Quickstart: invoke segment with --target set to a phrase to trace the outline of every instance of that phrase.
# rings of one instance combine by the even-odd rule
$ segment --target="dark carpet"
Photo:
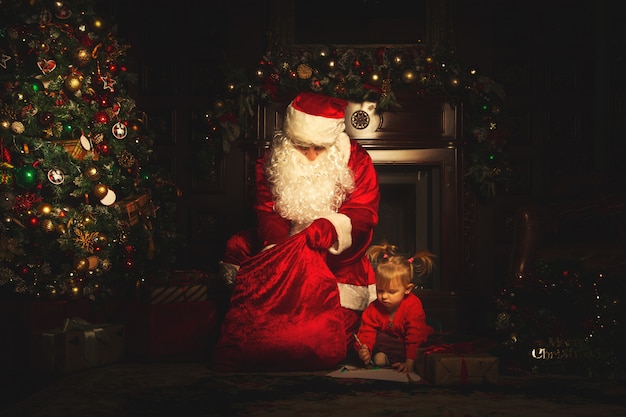
[[[3,406],[0,412],[1,417],[60,417],[193,416],[220,417],[225,416],[264,417],[367,416],[404,417],[510,417],[525,416],[548,417],[560,416],[579,417],[626,416],[626,379],[596,380],[574,376],[531,375],[511,377],[501,376],[496,384],[437,386],[426,383],[396,382],[365,379],[333,378],[326,375],[332,371],[275,373],[215,373],[203,361],[190,362],[120,363],[86,370],[64,376],[33,376],[27,387],[3,385]],[[5,374],[4,383],[12,376]]]

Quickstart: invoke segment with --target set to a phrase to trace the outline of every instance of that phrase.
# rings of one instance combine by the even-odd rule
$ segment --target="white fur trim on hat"
[[[287,108],[283,127],[283,131],[289,139],[298,144],[328,147],[336,142],[339,136],[345,129],[345,108],[349,102],[338,98],[308,92],[304,92],[295,97]]]

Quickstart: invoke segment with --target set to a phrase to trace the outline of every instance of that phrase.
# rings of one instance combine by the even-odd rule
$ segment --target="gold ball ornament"
[[[403,83],[410,84],[416,81],[416,75],[414,71],[411,69],[407,69],[403,71],[402,76]]]
[[[42,230],[46,233],[52,233],[56,231],[57,229],[52,220],[48,218],[42,220],[40,226]]]
[[[382,75],[378,72],[374,71],[376,72],[372,72],[369,76],[369,81],[372,85],[376,86],[380,86],[382,83]]]
[[[88,270],[89,268],[89,262],[88,258],[80,257],[75,259],[73,265],[73,269],[78,272],[84,272]]]
[[[305,64],[299,64],[297,68],[297,74],[300,79],[306,79],[304,80],[311,78],[313,74],[313,70],[312,69],[309,65]]]
[[[225,105],[224,101],[218,99],[218,100],[215,101],[213,107],[214,105],[214,109],[218,112],[224,109]]]
[[[14,133],[18,134],[22,134],[24,132],[25,128],[24,124],[20,121],[15,121],[11,123],[11,129]]]
[[[0,129],[4,130],[8,130],[7,131],[11,129],[11,121],[7,119],[1,119],[0,122]]]
[[[49,215],[52,213],[53,207],[50,203],[48,203],[42,202],[44,203],[40,203],[37,207],[37,212],[41,215]]]
[[[95,165],[91,165],[87,166],[84,172],[85,177],[93,181],[97,181],[100,177],[100,173],[98,167]]]
[[[92,21],[91,23],[91,27],[93,31],[97,33],[102,31],[105,30],[105,25],[106,27],[104,20],[100,17],[99,16],[95,16]]]
[[[78,75],[69,75],[65,80],[64,86],[67,91],[70,92],[74,93],[80,90],[82,86],[83,82],[83,77]]]
[[[404,62],[403,57],[400,55],[395,55],[392,59],[392,63],[394,67],[398,68],[402,66]]]
[[[76,64],[81,67],[87,65],[90,61],[91,59],[91,55],[88,49],[84,48],[78,48],[74,51],[73,55],[73,59]]]
[[[99,200],[103,199],[107,194],[109,189],[108,186],[107,186],[103,184],[99,183],[94,186],[94,187],[92,191],[92,195]]]

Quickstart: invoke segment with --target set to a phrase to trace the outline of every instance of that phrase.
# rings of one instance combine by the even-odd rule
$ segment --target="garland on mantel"
[[[501,86],[488,77],[458,63],[451,52],[433,49],[418,43],[416,46],[397,48],[339,48],[331,46],[318,47],[314,50],[288,51],[270,51],[260,60],[257,67],[251,70],[231,69],[223,70],[222,90],[212,103],[212,109],[206,113],[204,123],[206,130],[204,148],[196,154],[215,159],[215,153],[228,153],[232,145],[248,127],[255,113],[258,104],[272,101],[282,94],[308,90],[359,102],[367,100],[377,102],[377,111],[393,111],[400,107],[393,92],[402,90],[412,92],[419,96],[440,96],[451,104],[464,103],[464,145],[466,152],[465,175],[478,194],[486,198],[493,197],[500,188],[505,188],[511,178],[511,171],[507,164],[505,151],[507,135],[501,121],[503,117],[502,105],[505,95]],[[198,161],[196,167],[207,166]]]

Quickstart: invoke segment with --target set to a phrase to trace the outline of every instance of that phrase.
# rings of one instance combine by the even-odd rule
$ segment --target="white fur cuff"
[[[330,253],[336,255],[341,253],[352,245],[352,235],[351,237],[352,227],[350,217],[340,213],[332,213],[323,217],[332,223],[336,231],[338,239],[337,243],[329,249]]]

